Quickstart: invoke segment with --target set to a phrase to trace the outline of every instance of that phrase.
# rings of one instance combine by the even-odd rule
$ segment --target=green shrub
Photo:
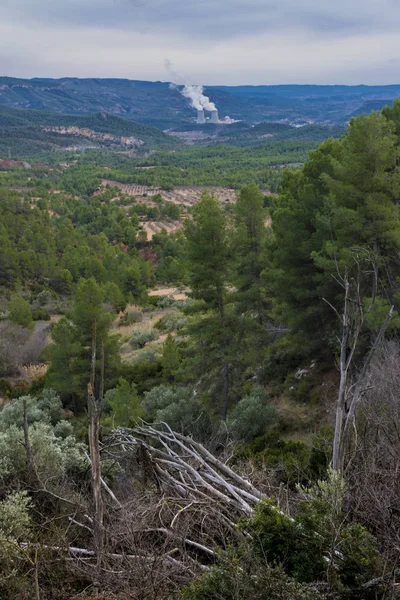
[[[200,402],[200,401],[194,398],[187,400],[180,400],[171,404],[163,409],[157,410],[155,417],[156,421],[166,423],[174,430],[186,435],[191,434],[198,438],[204,438],[211,434],[212,429],[212,425],[208,414]]]
[[[151,347],[145,347],[143,349],[130,359],[130,363],[133,364],[139,362],[143,362],[154,363],[158,360],[158,356],[154,349]]]
[[[281,481],[288,484],[292,487],[299,483],[304,483],[315,480],[323,475],[328,465],[328,456],[319,446],[313,447],[300,442],[288,441],[282,440],[278,431],[270,431],[264,435],[255,439],[251,443],[239,445],[236,449],[233,458],[234,461],[252,459],[257,465],[266,465],[274,468],[276,477]]]
[[[229,417],[229,426],[233,436],[237,440],[250,441],[257,437],[262,435],[274,426],[278,421],[279,417],[275,406],[269,403],[265,391],[261,388],[257,388],[252,391],[250,395],[242,399],[238,403],[231,411]]]
[[[179,312],[174,312],[164,315],[154,326],[161,331],[167,333],[184,328],[187,324],[187,320],[183,314]]]
[[[32,316],[33,321],[50,321],[51,317],[47,309],[45,308],[33,308],[31,312]]]
[[[147,342],[156,340],[159,336],[159,332],[155,329],[151,329],[139,331],[135,331],[132,335],[129,342],[133,348],[143,348]]]
[[[37,422],[48,423],[54,425],[62,419],[62,404],[59,396],[53,389],[45,389],[38,398],[27,395],[16,398],[6,404],[0,412],[0,432],[5,431],[13,426],[22,428],[24,417],[24,404],[26,408],[26,414],[29,426]]]
[[[188,402],[191,397],[191,391],[187,388],[176,388],[162,384],[145,393],[142,401],[142,405],[148,416],[154,417],[158,410],[164,409],[174,403],[181,402]]]
[[[9,308],[9,316],[10,320],[16,323],[25,327],[29,327],[32,323],[32,316],[31,309],[28,302],[20,296],[14,296],[10,303]]]
[[[280,568],[272,568],[263,561],[255,560],[251,554],[240,557],[231,552],[220,554],[217,564],[212,567],[209,572],[196,579],[192,584],[183,590],[179,597],[183,600],[321,600],[326,597],[320,593],[312,586],[300,583],[289,577]]]
[[[158,296],[157,308],[161,309],[178,306],[177,305],[177,301],[171,296],[160,296],[159,298]]]
[[[171,428],[184,434],[192,434],[200,438],[205,437],[211,433],[212,428],[212,424],[207,412],[198,399],[194,398],[191,392],[188,388],[179,388],[172,387],[162,384],[145,393],[145,397],[141,404],[148,416],[153,418],[156,422],[166,422]]]
[[[163,296],[153,295],[147,297],[147,304],[155,308],[156,307],[157,307],[159,301],[163,298],[164,298]]]
[[[345,487],[343,480],[337,472],[329,470],[326,480],[317,482],[310,488],[298,488],[303,500],[300,504],[298,513],[292,518],[286,515],[270,501],[261,502],[257,507],[255,517],[242,521],[241,527],[252,535],[254,556],[274,564],[280,564],[289,575],[302,582],[309,582],[323,580],[327,581],[332,592],[345,600],[354,599],[364,600],[375,598],[375,590],[364,590],[362,584],[378,576],[382,568],[382,564],[375,539],[361,524],[346,522],[342,509]]]
[[[47,306],[51,304],[53,300],[53,295],[51,291],[49,290],[42,290],[36,297],[34,301],[32,303],[32,307],[33,309],[46,307]]]
[[[122,378],[120,378],[117,388],[107,391],[105,398],[105,403],[111,411],[114,426],[118,426],[131,427],[143,416],[144,412],[141,406],[137,392],[136,386],[129,384],[129,382]]]
[[[156,362],[138,361],[128,364],[126,363],[121,365],[120,372],[121,376],[126,379],[131,383],[136,383],[139,395],[152,389],[160,384],[162,379],[162,367],[161,363],[158,359]]]

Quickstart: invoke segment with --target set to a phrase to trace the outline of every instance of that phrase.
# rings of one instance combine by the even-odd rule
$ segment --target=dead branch
[[[172,431],[167,424],[154,425],[144,424],[133,429],[120,429],[112,434],[112,444],[117,443],[127,451],[131,449],[136,450],[140,445],[141,451],[145,450],[148,462],[153,471],[154,477],[165,494],[173,492],[179,496],[194,500],[208,500],[213,499],[218,501],[221,513],[232,514],[232,510],[237,516],[253,514],[254,507],[263,497],[260,491],[255,488],[251,483],[236,473],[223,462],[215,457],[202,445],[190,438]]]

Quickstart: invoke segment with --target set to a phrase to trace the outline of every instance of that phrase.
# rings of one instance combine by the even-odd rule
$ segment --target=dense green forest
[[[324,140],[317,148],[307,141],[278,140],[254,147],[213,146],[153,154],[140,162],[96,152],[78,156],[64,166],[56,163],[33,167],[3,167],[0,174],[0,594],[2,598],[189,600],[379,600],[399,598],[399,436],[400,220],[400,100],[388,109],[352,119],[344,137]],[[238,189],[235,202],[221,201],[208,189],[191,206],[179,206],[157,194],[131,197],[120,188],[100,184],[104,179],[171,189],[177,185],[217,185]],[[156,218],[165,223],[180,222],[180,229],[146,238],[144,227]],[[278,192],[265,198],[266,186]]]
[[[107,173],[107,178],[124,183],[134,183],[151,186],[159,186],[166,189],[180,185],[217,185],[239,189],[244,185],[255,183],[262,188],[266,188],[276,191],[281,177],[281,169],[287,165],[297,165],[304,162],[307,158],[308,152],[318,146],[318,141],[290,140],[272,142],[248,148],[241,148],[224,145],[191,148],[168,153],[159,152],[146,159],[133,162],[126,160],[119,168],[115,168]],[[153,165],[155,169],[142,169]]]

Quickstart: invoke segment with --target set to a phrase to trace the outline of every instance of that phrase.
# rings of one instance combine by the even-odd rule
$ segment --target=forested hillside
[[[9,154],[13,157],[24,158],[43,156],[50,153],[91,148],[105,148],[122,151],[141,149],[142,153],[154,148],[173,148],[179,145],[177,140],[155,128],[149,127],[111,115],[104,113],[85,115],[70,115],[44,111],[15,109],[0,104],[0,154]]]
[[[141,160],[95,152],[37,166],[0,165],[0,598],[10,599],[227,600],[382,600],[399,598],[400,466],[399,410],[400,248],[400,100],[388,109],[352,119],[343,137],[326,139],[316,148],[315,139],[278,139],[253,147],[211,146],[151,154]],[[189,187],[203,186],[197,195]]]

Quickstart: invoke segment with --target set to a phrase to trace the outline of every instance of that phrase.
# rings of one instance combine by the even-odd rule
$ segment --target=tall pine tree
[[[231,364],[234,329],[232,325],[232,310],[228,309],[229,285],[229,277],[231,262],[231,250],[229,242],[230,233],[227,218],[216,198],[208,193],[203,193],[201,200],[193,209],[192,219],[187,221],[185,228],[188,262],[192,297],[202,302],[202,315],[189,330],[196,343],[195,350],[197,362],[197,369],[201,369],[199,375],[205,378],[210,372],[210,368],[215,372],[218,381],[217,394],[222,392],[221,418],[226,420],[231,394]]]

